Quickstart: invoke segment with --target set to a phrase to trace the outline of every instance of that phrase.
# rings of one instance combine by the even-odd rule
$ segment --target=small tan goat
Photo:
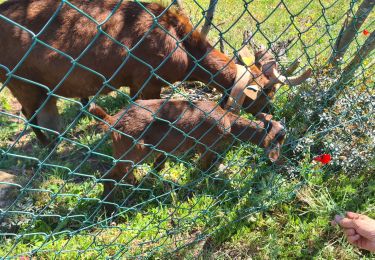
[[[179,100],[139,100],[125,109],[113,116],[108,115],[103,109],[93,103],[88,111],[102,120],[101,125],[106,130],[112,129],[113,155],[118,161],[114,168],[104,178],[119,181],[123,179],[130,183],[136,183],[132,171],[135,164],[145,161],[148,157],[154,159],[158,168],[162,167],[160,163],[165,162],[164,153],[177,155],[194,149],[201,154],[200,165],[202,169],[208,169],[216,155],[224,151],[228,144],[236,138],[242,141],[250,142],[266,149],[269,158],[274,162],[278,159],[280,149],[285,137],[285,129],[279,122],[271,120],[269,115],[261,114],[258,117],[261,121],[251,121],[221,108],[215,102],[207,101],[192,102]],[[113,182],[105,182],[103,196],[108,197],[114,187]],[[112,200],[111,195],[107,199]]]

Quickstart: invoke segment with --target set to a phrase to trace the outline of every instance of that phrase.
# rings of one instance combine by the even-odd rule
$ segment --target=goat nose
[[[285,137],[287,133],[287,132],[284,125],[280,122],[275,122],[274,120],[273,124],[274,122],[274,127],[277,127],[274,129],[277,129],[276,136],[277,137]]]

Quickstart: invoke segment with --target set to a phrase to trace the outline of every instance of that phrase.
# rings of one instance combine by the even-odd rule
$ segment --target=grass
[[[373,159],[366,162],[367,167],[359,171],[349,167],[344,169],[335,163],[325,166],[312,162],[312,157],[319,152],[331,149],[318,132],[319,124],[310,126],[311,121],[304,116],[301,105],[304,100],[298,96],[312,86],[321,92],[325,86],[321,80],[316,87],[312,82],[294,90],[284,86],[275,99],[275,118],[286,117],[290,129],[289,144],[284,150],[286,167],[278,167],[269,163],[259,148],[246,144],[236,144],[224,155],[223,166],[204,173],[194,167],[197,159],[194,155],[168,161],[164,170],[158,174],[149,164],[138,165],[136,175],[142,184],[133,188],[121,182],[118,196],[118,201],[126,201],[120,214],[113,219],[102,210],[100,198],[103,189],[100,176],[112,166],[111,143],[97,127],[94,119],[81,113],[81,106],[71,100],[59,100],[59,107],[64,125],[70,127],[55,150],[44,149],[39,146],[34,135],[23,121],[17,102],[6,88],[0,91],[0,110],[7,112],[0,114],[0,169],[15,173],[23,183],[15,204],[3,213],[0,228],[0,257],[75,258],[133,257],[138,256],[154,258],[160,257],[213,259],[240,258],[272,259],[281,258],[310,258],[337,259],[370,258],[375,256],[351,247],[344,239],[341,231],[329,224],[333,216],[349,210],[363,212],[375,218],[375,182],[372,175],[375,163]],[[284,65],[301,56],[305,66],[313,66],[317,75],[329,56],[329,48],[339,31],[349,5],[348,1],[284,1],[281,6],[277,0],[251,1],[248,6],[249,13],[242,14],[244,2],[237,0],[219,1],[214,22],[223,34],[226,51],[230,54],[241,45],[243,30],[250,28],[254,31],[256,41],[263,43],[288,40],[299,35],[287,50],[286,59],[280,59]],[[96,101],[112,114],[128,104],[127,88],[102,96]],[[197,23],[202,19],[200,6],[206,8],[209,0],[195,2],[185,0],[185,11],[189,13],[193,22]],[[318,136],[316,145],[307,145],[298,153],[292,143],[311,136]],[[345,58],[349,59],[365,38],[360,34]],[[363,62],[367,68],[364,73],[373,84],[371,57]],[[358,96],[375,91],[367,86],[358,78],[361,91]],[[214,28],[209,35],[210,41],[217,45],[218,31]],[[370,31],[374,30],[373,12],[364,26]],[[335,133],[340,127],[336,125],[327,133]],[[97,155],[87,153],[95,148]],[[347,122],[350,116],[346,113],[343,117]]]

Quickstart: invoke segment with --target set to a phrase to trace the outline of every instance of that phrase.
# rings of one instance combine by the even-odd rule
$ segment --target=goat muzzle
[[[279,158],[282,146],[286,138],[286,130],[282,123],[277,121],[273,121],[271,120],[272,116],[270,115],[265,114],[261,114],[256,117],[260,119],[266,124],[267,136],[264,144],[266,153],[269,159],[273,162],[277,162]]]

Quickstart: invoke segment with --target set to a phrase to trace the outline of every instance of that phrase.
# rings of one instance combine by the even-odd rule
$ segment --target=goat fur
[[[124,178],[133,185],[136,181],[132,172],[134,165],[146,161],[149,157],[157,163],[165,162],[164,154],[180,155],[195,149],[200,155],[200,167],[206,170],[211,166],[215,156],[220,155],[231,142],[238,140],[255,144],[266,149],[270,159],[274,161],[278,159],[280,147],[283,143],[285,136],[285,129],[279,122],[271,120],[269,115],[259,114],[260,121],[251,121],[221,108],[215,102],[207,101],[200,101],[192,102],[180,100],[139,100],[125,109],[112,116],[108,115],[103,109],[93,103],[89,109],[90,113],[101,119],[101,125],[106,131],[111,130],[113,145],[113,156],[118,162],[106,177],[118,181]],[[114,187],[112,182],[106,182],[104,186],[104,198],[108,195]],[[156,165],[159,170],[162,165]]]
[[[122,86],[129,86],[131,98],[155,99],[160,97],[160,92],[166,81],[171,83],[184,80],[197,80],[216,88],[228,95],[237,75],[236,65],[229,57],[213,48],[209,42],[201,37],[200,32],[194,29],[188,17],[178,10],[165,8],[155,3],[142,3],[125,1],[116,9],[118,0],[71,0],[70,3],[90,16],[93,20],[80,13],[73,7],[60,1],[50,0],[10,0],[0,4],[0,14],[33,32],[33,34],[0,18],[0,63],[13,73],[9,74],[0,68],[0,82],[8,80],[7,85],[22,106],[22,112],[29,120],[41,106],[40,111],[31,123],[59,132],[58,111],[55,103],[59,96],[71,98],[86,98],[100,91],[104,94]],[[246,99],[247,111],[255,114],[265,107],[268,99],[264,96],[252,103]],[[257,66],[251,66],[250,70],[258,79],[258,84],[265,85],[268,80]],[[48,139],[38,128],[34,128],[37,137],[44,144],[48,144]]]

